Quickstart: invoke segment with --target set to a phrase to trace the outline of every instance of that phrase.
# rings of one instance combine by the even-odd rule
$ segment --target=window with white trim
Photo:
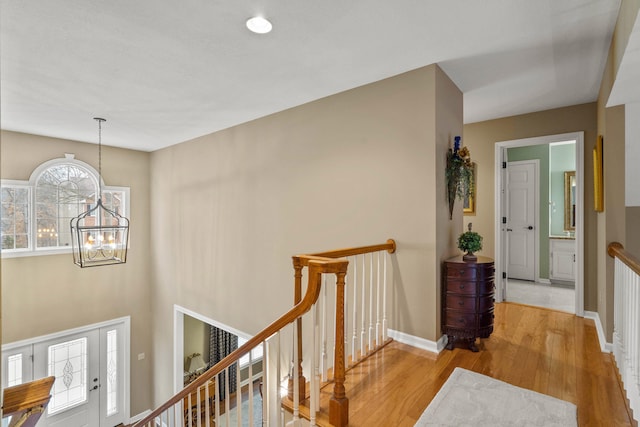
[[[98,192],[100,176],[94,168],[83,162],[76,160],[70,154],[65,157],[52,160],[44,163],[34,170],[29,181],[19,181],[1,180],[1,245],[3,257],[38,255],[72,252],[70,224],[71,219],[95,206]],[[102,184],[102,202],[105,207],[124,216],[128,216],[129,187],[109,187]],[[93,215],[99,215],[98,210]],[[96,223],[101,219],[95,218]]]
[[[26,185],[7,183],[3,183],[1,189],[0,205],[1,227],[1,246],[2,250],[23,251],[29,249],[30,235],[29,205],[30,195],[30,187]]]

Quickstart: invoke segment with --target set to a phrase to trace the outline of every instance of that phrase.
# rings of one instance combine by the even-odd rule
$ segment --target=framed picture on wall
[[[473,186],[470,193],[470,197],[465,197],[463,201],[463,215],[476,215],[476,210],[475,206],[477,183],[476,175],[477,166],[475,162],[473,164]]]
[[[604,212],[604,202],[603,171],[603,138],[600,134],[593,150],[593,159],[594,181],[594,210],[597,212]]]

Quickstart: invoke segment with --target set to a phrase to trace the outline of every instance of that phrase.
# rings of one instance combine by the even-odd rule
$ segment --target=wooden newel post
[[[297,357],[298,369],[299,391],[299,403],[306,399],[306,380],[303,374],[302,363],[302,319],[298,318],[296,321],[297,347],[294,353],[294,358]],[[303,265],[301,261],[298,257],[293,257],[293,264],[295,272],[294,276],[295,278],[294,305],[297,305],[302,299],[302,273]],[[292,402],[294,399],[294,390],[293,379],[290,375],[288,382],[288,397]]]
[[[345,280],[346,272],[337,272],[336,300],[335,349],[334,372],[334,385],[333,396],[331,397],[329,411],[329,420],[332,425],[336,427],[343,427],[348,425],[349,413],[349,402],[346,396],[345,388],[344,384],[345,380],[345,359],[344,336],[345,321],[344,314]]]

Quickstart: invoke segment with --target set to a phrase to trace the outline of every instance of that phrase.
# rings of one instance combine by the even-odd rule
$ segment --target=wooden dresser
[[[488,338],[493,330],[494,308],[494,261],[490,258],[478,256],[476,261],[463,261],[462,256],[458,256],[444,261],[442,279],[443,283],[442,294],[442,332],[448,336],[447,349],[452,349],[457,341],[462,341],[473,351],[479,351],[475,343],[476,338]]]

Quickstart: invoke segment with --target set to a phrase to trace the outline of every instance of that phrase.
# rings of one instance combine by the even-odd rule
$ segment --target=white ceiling
[[[621,0],[335,0],[313,1],[285,0],[183,0],[179,1],[131,0],[0,0],[0,124],[3,129],[96,143],[98,129],[92,118],[99,115],[109,120],[103,127],[103,144],[152,151],[432,63],[438,63],[464,93],[464,123],[595,101]],[[260,13],[272,21],[275,29],[268,35],[254,35],[245,28],[246,18]]]

